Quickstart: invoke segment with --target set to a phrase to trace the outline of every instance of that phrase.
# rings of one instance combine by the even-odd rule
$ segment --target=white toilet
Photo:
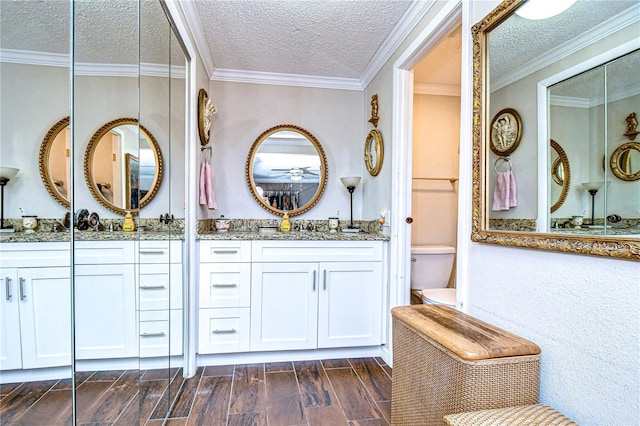
[[[453,247],[438,245],[425,245],[423,246],[412,246],[411,251],[411,285],[412,291],[419,293],[424,304],[441,304],[456,308],[456,288],[446,288],[451,275],[455,257],[455,248]]]

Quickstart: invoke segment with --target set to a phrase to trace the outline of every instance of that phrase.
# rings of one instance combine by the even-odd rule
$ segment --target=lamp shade
[[[6,167],[0,167],[0,177],[10,180],[16,176],[19,171],[20,170],[16,168]]]
[[[341,180],[344,186],[348,188],[349,187],[356,187],[359,183],[361,179],[361,177],[356,176],[352,176],[350,177],[342,177]]]
[[[604,184],[605,183],[601,181],[597,181],[595,182],[588,182],[582,183],[582,187],[586,190],[596,190],[596,191],[602,188]]]

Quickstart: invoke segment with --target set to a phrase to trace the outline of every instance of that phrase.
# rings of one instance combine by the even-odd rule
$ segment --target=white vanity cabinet
[[[251,310],[251,351],[308,349],[379,345],[382,341],[382,320],[383,282],[382,264],[383,242],[377,241],[253,241],[252,246]]]
[[[71,365],[70,255],[68,243],[12,243],[0,246],[0,276],[2,287],[2,298],[0,304],[0,370],[8,370]]]
[[[250,347],[250,309],[251,269],[251,241],[200,241],[199,246],[199,278],[198,299],[199,303],[198,342],[198,354],[209,354],[239,352],[247,352]]]

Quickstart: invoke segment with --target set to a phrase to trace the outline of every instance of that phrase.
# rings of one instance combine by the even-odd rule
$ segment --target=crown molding
[[[394,29],[385,40],[379,48],[362,75],[361,78],[363,88],[368,86],[371,81],[410,33],[433,6],[437,2],[434,0],[416,1],[412,3]]]
[[[204,35],[204,31],[195,5],[195,1],[179,1],[178,3],[185,17],[186,23],[193,39],[195,43],[198,54],[202,61],[206,71],[210,79],[213,79],[214,72],[216,72],[215,63]]]
[[[64,67],[69,68],[71,63],[71,56],[67,54],[52,53],[9,49],[0,49],[0,62],[5,63],[13,63],[29,65],[49,66],[58,67]]]
[[[352,79],[331,77],[313,76],[294,74],[273,73],[250,71],[226,69],[216,69],[210,80],[221,81],[262,84],[292,86],[345,90],[355,90],[362,91],[363,87],[359,79]]]
[[[461,97],[461,86],[459,85],[446,84],[428,83],[414,83],[414,94],[428,95],[449,96],[457,97]]]
[[[551,106],[581,108],[586,109],[592,107],[591,102],[588,98],[573,97],[565,96],[551,95],[549,101]]]
[[[629,9],[600,24],[582,35],[564,43],[531,61],[496,79],[491,82],[491,92],[496,91],[528,75],[562,59],[612,34],[640,21],[640,3]]]

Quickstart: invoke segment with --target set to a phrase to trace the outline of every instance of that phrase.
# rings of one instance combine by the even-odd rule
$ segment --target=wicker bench
[[[392,425],[444,425],[444,415],[480,410],[502,408],[520,405],[538,404],[539,395],[539,347],[527,340],[451,308],[438,305],[412,305],[393,308],[392,312],[393,322],[393,367],[391,421]]]
[[[485,410],[447,415],[443,418],[447,426],[498,426],[502,425],[517,426],[521,425],[534,426],[577,426],[575,423],[554,409],[544,404],[537,404],[533,405],[529,405],[490,410]]]

